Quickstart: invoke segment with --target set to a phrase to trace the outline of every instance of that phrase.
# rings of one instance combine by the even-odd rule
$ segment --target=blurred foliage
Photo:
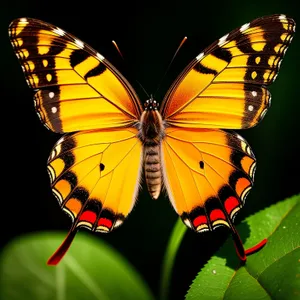
[[[170,286],[170,281],[172,273],[174,266],[176,255],[181,244],[184,236],[187,230],[187,226],[185,226],[180,218],[179,218],[174,227],[170,236],[167,248],[164,257],[161,274],[160,291],[160,300],[164,300],[168,299]]]
[[[61,300],[73,299],[84,300],[82,299],[99,300],[119,299],[138,300],[142,299],[149,300],[154,299],[149,289],[137,272],[126,260],[111,247],[107,244],[85,234],[77,234],[76,239],[72,246],[61,262],[55,267],[46,265],[46,261],[55,249],[64,238],[62,234],[48,233],[44,233],[20,237],[14,241],[5,248],[0,257],[0,300],[18,300],[22,299],[39,300],[50,300],[54,299]]]

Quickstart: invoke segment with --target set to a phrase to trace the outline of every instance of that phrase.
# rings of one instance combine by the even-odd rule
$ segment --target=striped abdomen
[[[146,143],[144,146],[144,167],[146,183],[150,194],[153,199],[157,199],[160,194],[161,189],[162,185],[161,162],[160,157],[160,144],[150,143]]]

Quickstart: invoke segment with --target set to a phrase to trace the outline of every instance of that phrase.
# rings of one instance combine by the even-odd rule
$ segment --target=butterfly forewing
[[[183,72],[174,83],[166,95],[161,110],[163,116],[169,125],[193,128],[218,128],[235,129],[252,127],[262,119],[270,104],[271,96],[266,86],[272,83],[277,76],[282,59],[292,39],[295,28],[295,21],[283,15],[274,15],[257,19],[239,28],[224,36],[198,55]]]
[[[229,226],[235,215],[242,206],[248,193],[252,186],[256,165],[255,158],[249,146],[245,140],[237,134],[213,129],[178,129],[168,128],[166,131],[166,136],[162,144],[162,150],[164,182],[166,186],[169,197],[176,211],[188,226],[197,231],[204,231],[212,229],[221,225]]]
[[[34,99],[36,110],[42,122],[50,129],[56,132],[70,132],[80,130],[130,126],[138,121],[141,113],[141,106],[137,96],[133,89],[120,73],[100,54],[78,39],[59,28],[52,25],[35,19],[24,18],[15,20],[10,24],[9,35],[16,54],[20,62],[28,84],[32,89],[37,90]]]

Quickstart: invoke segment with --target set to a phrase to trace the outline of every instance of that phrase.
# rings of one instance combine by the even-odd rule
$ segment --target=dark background
[[[300,9],[295,0],[273,1],[182,1],[151,1],[151,4],[143,1],[81,1],[70,3],[62,0],[58,2],[48,1],[11,1],[1,5],[0,15],[1,75],[1,118],[2,124],[1,137],[1,202],[1,247],[14,238],[25,233],[48,230],[59,230],[67,232],[70,226],[70,220],[60,209],[50,190],[48,176],[46,170],[46,162],[51,149],[59,137],[42,126],[34,110],[31,92],[27,86],[20,67],[8,40],[7,27],[14,18],[25,17],[34,17],[51,23],[73,34],[96,49],[118,68],[132,83],[139,93],[142,102],[147,98],[135,82],[136,78],[149,93],[154,93],[177,47],[184,36],[189,37],[176,58],[156,95],[156,99],[160,101],[168,87],[182,69],[207,46],[233,29],[258,17],[275,13],[286,14],[294,18],[296,22],[300,20]],[[280,73],[276,81],[270,88],[272,95],[272,106],[261,124],[251,129],[240,132],[250,144],[258,161],[254,187],[248,197],[244,208],[236,219],[236,224],[253,213],[300,191],[300,149],[299,145],[300,131],[299,62],[300,40],[297,33],[282,64]],[[145,190],[140,195],[138,202],[130,216],[121,228],[108,235],[96,234],[97,238],[104,239],[127,258],[140,272],[153,291],[157,296],[160,279],[160,271],[164,253],[169,236],[177,217],[167,198],[162,196],[156,201],[152,201]],[[171,290],[171,299],[182,299],[193,279],[201,267],[228,236],[227,230],[219,229],[213,233],[199,234],[188,231],[180,248],[176,262]],[[111,44],[112,39],[117,41],[129,66],[125,68],[121,58]]]

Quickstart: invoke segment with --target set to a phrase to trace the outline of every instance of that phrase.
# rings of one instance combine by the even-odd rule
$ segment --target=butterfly
[[[137,198],[140,184],[143,177],[151,197],[156,200],[164,187],[176,212],[187,226],[197,232],[211,231],[220,226],[225,226],[231,230],[237,253],[241,261],[246,261],[246,256],[263,246],[266,240],[246,251],[233,224],[235,215],[245,203],[245,199],[253,184],[256,162],[253,152],[245,139],[231,130],[251,128],[261,121],[270,106],[271,96],[267,88],[276,78],[283,57],[292,39],[295,29],[295,21],[284,15],[272,15],[253,20],[225,35],[203,51],[186,67],[171,86],[159,107],[159,102],[151,97],[142,105],[132,86],[108,60],[88,45],[60,28],[39,20],[28,18],[15,19],[9,26],[9,37],[23,70],[28,85],[34,92],[34,105],[41,122],[50,130],[64,134],[55,145],[48,160],[48,168],[53,193],[62,209],[73,219],[72,227],[62,244],[49,260],[48,265],[56,265],[66,253],[79,227],[84,227],[92,231],[107,233],[120,226],[131,211]]]

